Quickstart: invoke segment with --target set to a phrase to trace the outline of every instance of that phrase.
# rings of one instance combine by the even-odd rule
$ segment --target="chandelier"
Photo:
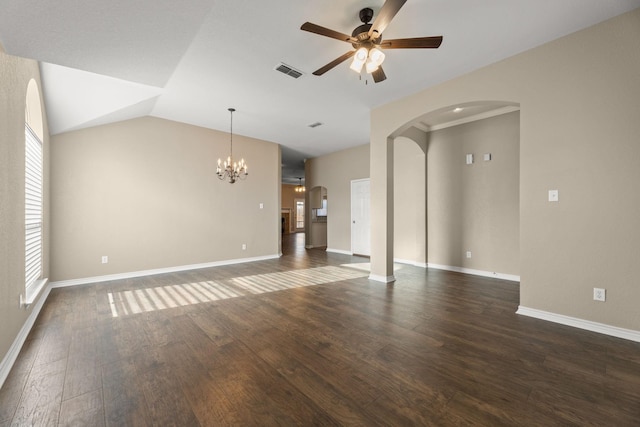
[[[299,177],[299,185],[295,187],[294,191],[299,193],[307,191],[306,190],[306,188],[302,185],[301,180],[302,178]]]
[[[230,136],[230,154],[226,161],[222,162],[220,158],[218,160],[216,174],[220,180],[226,180],[231,184],[235,183],[237,179],[245,180],[248,174],[247,165],[243,158],[238,162],[234,162],[233,157],[233,112],[235,112],[235,108],[227,108],[231,115]]]

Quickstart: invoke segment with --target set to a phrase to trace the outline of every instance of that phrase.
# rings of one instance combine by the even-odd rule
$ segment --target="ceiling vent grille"
[[[280,63],[274,68],[275,70],[292,77],[297,79],[298,78],[304,75],[304,73],[290,66],[283,63]]]

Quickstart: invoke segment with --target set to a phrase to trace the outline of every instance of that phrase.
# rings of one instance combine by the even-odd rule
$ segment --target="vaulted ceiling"
[[[384,32],[386,39],[440,35],[445,37],[440,49],[433,50],[388,50],[384,66],[388,79],[376,85],[365,73],[362,78],[348,67],[348,60],[319,78],[310,73],[351,49],[349,44],[299,30],[302,23],[307,21],[348,34],[359,24],[358,11],[370,6],[377,14],[384,0],[280,0],[260,1],[238,0],[90,0],[82,1],[0,0],[0,41],[8,54],[40,60],[45,97],[51,134],[149,115],[228,132],[229,122],[228,107],[235,107],[234,133],[279,143],[283,146],[283,181],[296,183],[303,170],[302,160],[369,142],[371,109],[625,12],[640,6],[640,0],[408,0]],[[282,62],[304,73],[298,80],[274,70]],[[430,117],[437,124],[443,119]],[[308,127],[319,121],[322,126]]]

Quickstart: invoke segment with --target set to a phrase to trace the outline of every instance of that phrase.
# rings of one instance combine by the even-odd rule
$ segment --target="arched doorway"
[[[326,248],[327,244],[327,234],[328,204],[328,195],[327,188],[321,186],[317,186],[310,189],[307,196],[309,201],[308,208],[310,220],[306,234],[306,248]]]
[[[512,278],[518,274],[519,252],[519,104],[509,102],[483,101],[459,104],[437,109],[407,122],[387,137],[386,144],[371,144],[372,168],[372,188],[377,188],[372,204],[376,217],[373,223],[372,279],[385,282],[393,282],[393,259],[420,265],[438,267],[501,277],[496,271]],[[402,146],[425,155],[423,179],[420,173],[404,173],[415,169],[397,154]],[[403,200],[399,194],[417,183],[423,185],[425,195],[424,202],[414,193]],[[422,213],[422,218],[402,218],[409,214]],[[475,162],[466,163],[466,158],[473,158]],[[419,239],[410,240],[420,233]],[[416,143],[412,148],[409,139]]]

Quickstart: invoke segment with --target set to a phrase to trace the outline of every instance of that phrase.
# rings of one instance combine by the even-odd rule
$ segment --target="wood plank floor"
[[[304,249],[299,235],[287,236],[281,259],[53,290],[0,393],[0,425],[70,426],[367,425],[431,425],[640,426],[640,344],[516,315],[519,293],[517,283],[404,266],[396,272],[397,282],[390,286],[367,280],[367,259]]]

